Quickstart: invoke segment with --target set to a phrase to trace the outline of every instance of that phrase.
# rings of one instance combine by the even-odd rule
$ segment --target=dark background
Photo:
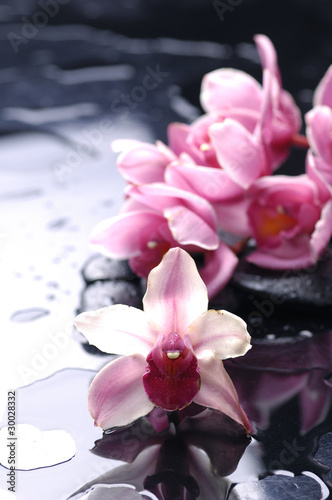
[[[251,43],[254,33],[264,33],[271,38],[277,49],[285,88],[292,93],[304,112],[310,108],[310,95],[332,60],[332,3],[328,0],[284,0],[280,1],[248,0],[229,0],[234,6],[222,13],[221,3],[205,0],[58,0],[48,0],[57,5],[57,14],[46,16],[46,25],[38,13],[50,2],[39,0],[2,0],[0,8],[0,29],[1,41],[0,64],[2,68],[20,68],[17,80],[25,79],[26,85],[23,89],[22,82],[0,98],[0,106],[22,105],[36,107],[46,104],[62,105],[66,102],[84,100],[85,96],[82,88],[66,96],[59,89],[54,97],[51,88],[43,88],[46,95],[49,91],[52,98],[40,100],[40,80],[34,90],[27,84],[32,72],[37,80],[41,67],[50,64],[66,69],[124,63],[136,64],[138,71],[146,61],[152,62],[153,56],[143,61],[138,52],[133,58],[121,46],[120,40],[114,35],[121,35],[125,37],[149,40],[151,54],[158,51],[154,39],[171,38],[182,40],[211,41],[233,48],[244,43]],[[260,79],[260,67],[247,58],[241,60],[236,51],[225,61],[217,57],[212,61],[208,51],[205,56],[202,48],[203,56],[198,58],[177,55],[175,50],[173,56],[168,55],[167,62],[163,55],[158,59],[172,71],[172,81],[181,87],[181,94],[198,107],[198,94],[201,78],[205,72],[224,65],[239,67]],[[11,32],[22,36],[22,29],[28,22],[38,27],[37,32],[27,42],[20,43],[16,55],[8,37]],[[108,51],[99,45],[101,40],[105,40],[106,32],[110,35],[108,39]],[[2,72],[0,83],[12,87],[9,81],[4,81],[6,75]],[[98,89],[90,89],[93,94],[98,102]],[[94,29],[83,33],[82,26],[87,26]],[[192,56],[198,49],[193,47]]]

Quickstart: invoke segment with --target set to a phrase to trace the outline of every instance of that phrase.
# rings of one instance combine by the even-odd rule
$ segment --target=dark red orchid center
[[[194,398],[199,390],[200,384],[199,370],[196,356],[194,354],[189,339],[182,339],[180,335],[172,331],[167,337],[159,340],[147,357],[147,367],[146,372],[143,376],[143,382],[144,388],[149,398],[155,405],[167,410],[172,410],[181,409],[188,405]]]

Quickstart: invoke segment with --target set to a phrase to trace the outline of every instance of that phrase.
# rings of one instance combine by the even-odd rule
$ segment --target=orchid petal
[[[318,85],[314,93],[313,102],[314,106],[321,105],[326,105],[332,108],[332,65],[331,65]]]
[[[230,199],[241,194],[243,190],[239,185],[234,182],[224,170],[210,167],[178,162],[174,162],[167,167],[165,174],[165,179],[167,183],[182,189],[193,192],[206,199],[211,202],[216,202]]]
[[[228,201],[216,204],[214,207],[217,217],[219,227],[223,230],[239,237],[247,238],[253,235],[249,224],[249,220],[247,212],[250,203],[249,199],[243,196],[238,199]]]
[[[319,258],[327,246],[331,238],[332,234],[332,200],[329,200],[325,205],[322,210],[320,218],[317,222],[313,233],[311,237],[310,244],[312,252],[313,264]]]
[[[142,379],[146,365],[145,357],[138,354],[131,356],[124,356],[108,363],[96,376],[93,380],[88,393],[88,407],[95,424],[104,429],[108,429],[127,425],[139,418],[150,413],[154,406],[148,399],[144,389]]]
[[[208,291],[208,295],[210,299],[216,295],[228,282],[231,278],[238,263],[238,259],[232,250],[227,245],[220,241],[219,247],[213,251],[205,252],[204,259],[204,265],[199,271]]]
[[[168,142],[169,146],[173,152],[177,155],[179,155],[184,152],[191,154],[191,149],[187,143],[187,138],[191,130],[190,125],[174,122],[169,125],[167,132],[168,138]]]
[[[277,77],[279,84],[281,84],[280,70],[279,70],[276,51],[270,39],[266,36],[261,34],[254,35],[254,40],[260,57],[263,69],[269,70],[273,75]]]
[[[254,135],[250,134],[242,125],[231,119],[227,119],[221,124],[215,124],[210,127],[209,132],[219,162],[222,167],[234,181],[244,188],[248,188],[265,170],[265,159],[262,146]]]
[[[161,325],[163,333],[167,335],[172,332],[179,333],[183,332],[190,323],[200,314],[207,310],[208,301],[207,290],[205,285],[198,272],[194,261],[187,252],[179,248],[171,248],[164,256],[160,264],[150,272],[148,279],[147,291],[143,299],[144,310],[152,322]]]
[[[133,145],[128,147],[127,143],[128,141],[115,141],[115,147],[121,147],[121,143],[124,142],[124,150],[119,156],[117,160],[117,165],[118,169],[125,179],[130,182],[140,184],[163,181],[164,177],[164,171],[168,163],[176,158],[174,154],[163,145],[159,147],[152,144],[136,141],[129,141]]]
[[[94,379],[90,387],[88,395],[88,408],[97,425],[105,429],[107,429],[118,426],[124,426],[147,414],[152,410],[154,406],[148,399],[144,390],[142,379],[146,366],[146,361],[143,355],[136,354],[132,356],[125,356],[112,361],[101,370]]]
[[[332,164],[332,149],[331,145],[332,141],[332,109],[327,106],[317,106],[307,113],[305,117],[307,126],[307,130],[306,130],[309,143],[315,153],[322,157],[325,161]]]
[[[183,206],[175,206],[164,211],[164,214],[168,222],[169,227],[174,239],[182,245],[196,245],[201,248],[209,250],[212,250],[217,248],[219,244],[219,239],[216,231],[209,226],[206,222],[195,213]]]
[[[222,310],[209,310],[196,318],[189,326],[186,331],[190,338],[195,353],[198,359],[207,352],[220,360],[233,357],[232,358],[244,355],[251,347],[250,342],[250,336],[247,330],[246,323],[239,317],[229,312]]]
[[[130,306],[118,304],[116,305],[102,308],[95,311],[84,312],[77,316],[74,323],[78,331],[84,334],[90,344],[94,345],[104,352],[117,354],[128,355],[138,352],[146,356],[151,350],[156,340],[156,335],[149,324],[146,316],[143,311]]]
[[[251,431],[251,427],[248,419],[240,405],[237,393],[235,388],[221,361],[211,356],[199,359],[199,366],[201,373],[201,387],[199,392],[194,399],[195,403],[218,410],[227,415],[234,420],[244,426],[249,434]]]
[[[215,227],[216,222],[214,210],[208,201],[197,195],[181,189],[161,183],[153,183],[153,184],[137,186],[129,186],[126,190],[126,194],[127,194],[135,199],[144,203],[152,209],[162,211],[174,206],[183,205],[199,215],[203,219],[212,227]]]
[[[207,74],[203,77],[200,97],[201,104],[204,110],[208,112],[225,110],[233,108],[259,109],[261,102],[261,87],[257,81],[245,72],[239,70],[225,68],[227,69],[217,69]]]
[[[302,235],[291,241],[284,240],[280,246],[272,251],[266,251],[263,249],[258,249],[254,251],[246,257],[247,261],[261,267],[265,267],[271,269],[287,270],[290,269],[298,269],[308,267],[314,263],[310,250],[309,235]]]
[[[114,258],[127,259],[139,255],[143,247],[144,249],[148,241],[153,240],[153,233],[158,231],[158,226],[166,221],[163,216],[151,210],[139,210],[134,212],[128,212],[100,222],[93,230],[90,240],[102,253]]]
[[[317,161],[318,157],[314,155],[312,151],[309,149],[306,158],[306,173],[310,179],[314,182],[317,187],[319,200],[324,203],[331,198],[331,189],[330,184],[327,177],[325,181],[325,175],[332,174],[332,166],[326,170],[322,166],[324,165],[324,161]],[[328,181],[326,184],[326,180]]]

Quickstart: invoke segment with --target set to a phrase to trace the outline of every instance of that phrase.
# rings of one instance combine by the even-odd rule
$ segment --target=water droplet
[[[51,313],[47,310],[43,308],[35,307],[36,308],[31,308],[23,310],[19,310],[13,313],[10,318],[12,321],[20,323],[35,321],[45,316],[46,316]]]

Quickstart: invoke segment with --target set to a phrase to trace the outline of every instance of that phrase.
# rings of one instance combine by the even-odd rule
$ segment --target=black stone
[[[232,283],[234,287],[253,295],[258,298],[267,299],[271,300],[279,306],[284,306],[292,309],[296,308],[305,311],[310,308],[311,312],[332,311],[332,261],[331,252],[327,251],[316,265],[312,267],[295,270],[280,271],[261,268],[246,261],[244,256],[240,258],[239,264],[232,278]]]
[[[142,300],[143,294],[140,288],[140,282],[136,283],[118,279],[120,280],[98,280],[86,286],[82,293],[80,305],[77,311],[77,314],[87,311],[95,310],[100,308],[117,304],[122,304],[131,306],[142,309]],[[82,343],[83,348],[90,354],[105,354],[96,347],[87,343],[84,336],[75,329],[75,336],[77,336]]]
[[[104,281],[96,281],[86,287],[82,294],[81,302],[79,312],[95,310],[104,307],[116,304],[124,304],[138,308],[142,308],[142,294],[139,285],[123,280],[106,280]]]
[[[102,255],[98,254],[94,255],[87,261],[82,270],[83,277],[87,284],[99,280],[133,280],[137,277],[130,268],[127,261],[123,260],[112,259]]]

